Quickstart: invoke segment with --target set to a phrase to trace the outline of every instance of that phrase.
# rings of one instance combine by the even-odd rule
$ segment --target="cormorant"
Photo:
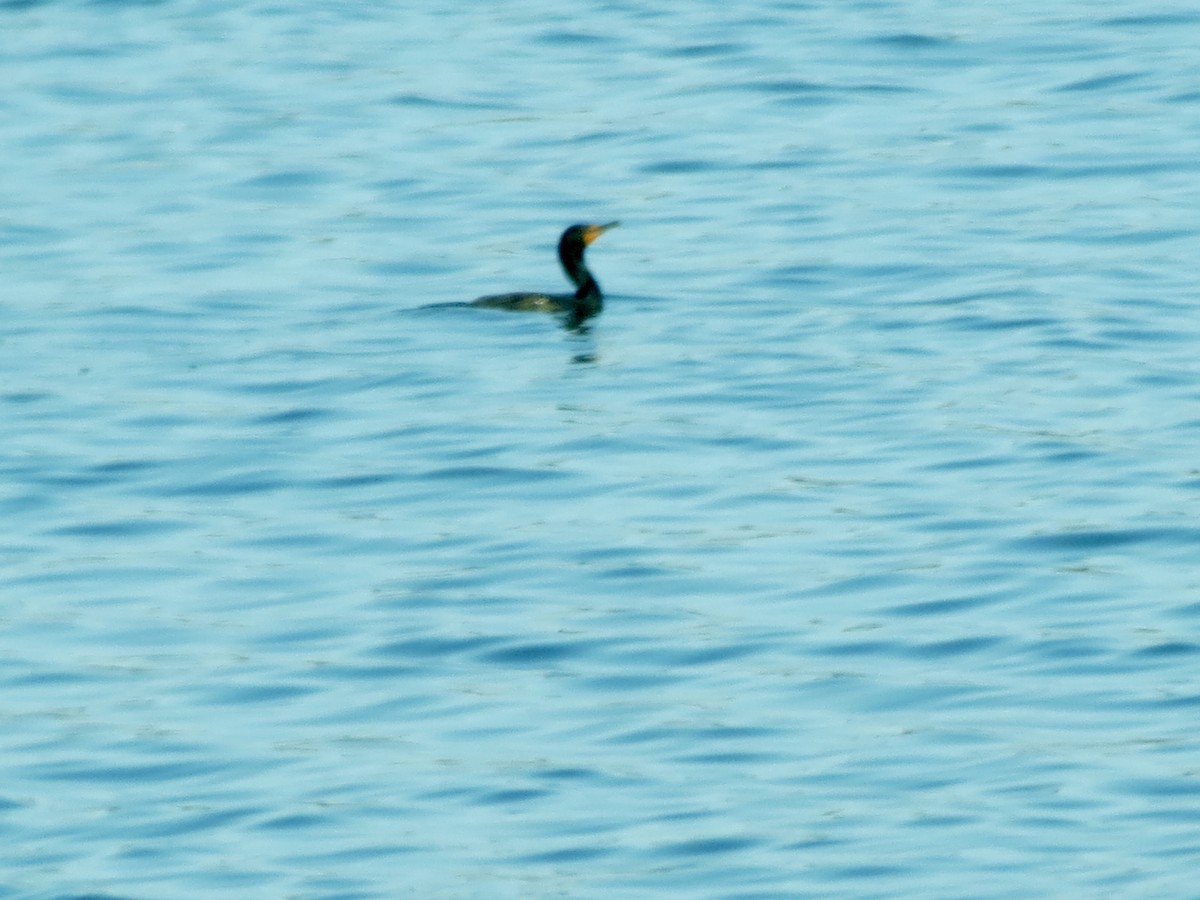
[[[619,221],[604,224],[578,224],[568,227],[561,236],[558,247],[559,259],[567,276],[577,289],[574,294],[553,295],[540,293],[520,292],[481,297],[467,305],[476,307],[523,311],[547,312],[565,314],[567,326],[574,328],[601,311],[603,299],[599,285],[584,262],[585,248],[604,232],[617,226]]]

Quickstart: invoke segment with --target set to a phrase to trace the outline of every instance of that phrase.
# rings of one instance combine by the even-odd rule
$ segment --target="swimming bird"
[[[578,224],[568,227],[561,235],[558,246],[559,259],[568,278],[576,287],[575,294],[556,295],[539,293],[519,292],[481,297],[467,304],[474,307],[565,314],[567,327],[575,328],[602,310],[603,297],[598,283],[584,262],[584,253],[587,247],[603,233],[619,224],[615,221],[604,224]]]

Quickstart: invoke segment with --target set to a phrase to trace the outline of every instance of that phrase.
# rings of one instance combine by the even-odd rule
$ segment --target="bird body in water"
[[[481,297],[467,305],[475,307],[565,314],[569,327],[575,327],[602,310],[603,298],[599,285],[583,261],[586,247],[604,232],[617,226],[618,221],[601,225],[591,224],[572,225],[562,233],[558,247],[558,255],[566,275],[576,287],[575,293],[558,295],[521,292]]]

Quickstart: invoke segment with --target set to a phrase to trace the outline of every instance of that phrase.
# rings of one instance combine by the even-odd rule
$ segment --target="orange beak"
[[[584,245],[589,245],[604,232],[618,226],[620,223],[617,221],[612,222],[600,225],[589,225],[584,229],[583,238]]]

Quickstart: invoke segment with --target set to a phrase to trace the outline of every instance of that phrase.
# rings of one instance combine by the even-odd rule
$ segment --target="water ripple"
[[[878,5],[575,4],[193,6],[160,17],[136,0],[70,4],[0,1],[9,40],[1,134],[21,168],[3,187],[2,568],[6,887],[14,896],[723,896],[984,896],[1187,896],[1194,892],[1196,629],[1197,386],[1194,12],[943,6],[925,22]],[[421,307],[524,286],[564,289],[553,243],[570,221],[624,221],[588,253],[608,300],[586,333],[566,333],[549,318]]]

